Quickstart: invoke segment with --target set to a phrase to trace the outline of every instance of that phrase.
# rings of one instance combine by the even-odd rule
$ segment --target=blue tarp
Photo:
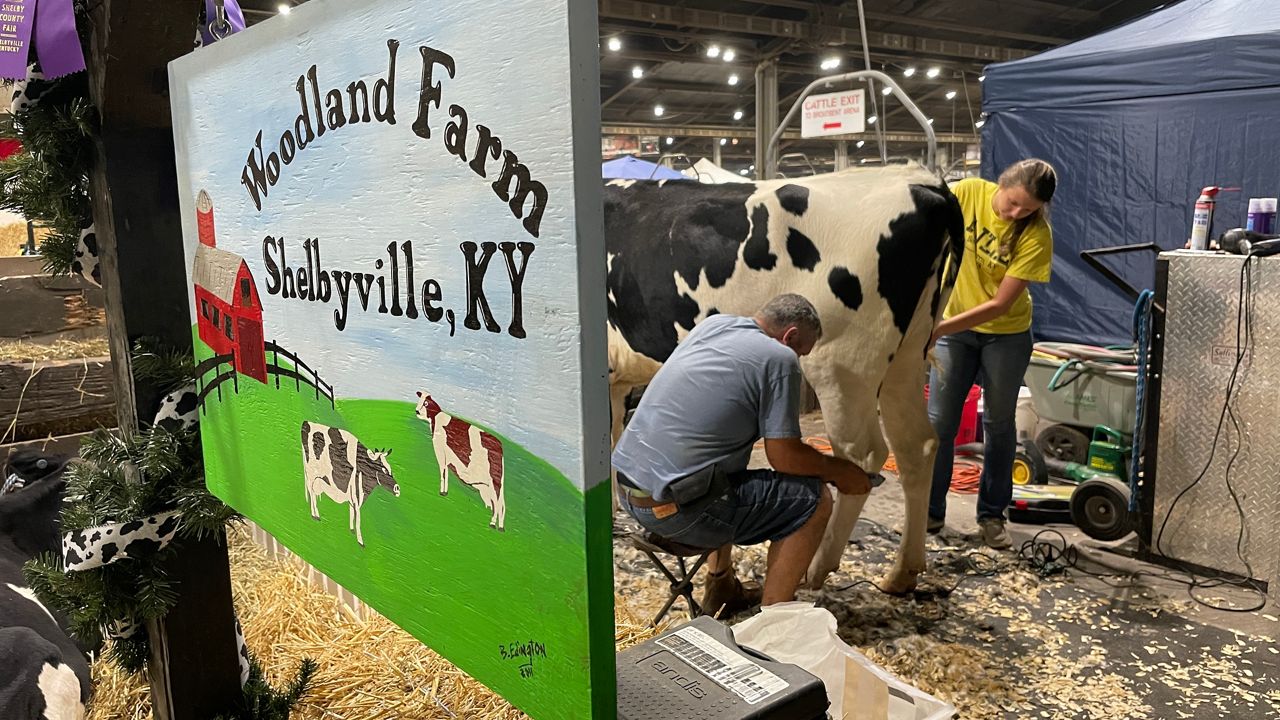
[[[1183,0],[1108,32],[1019,61],[989,66],[985,77],[982,176],[993,180],[1006,165],[1026,157],[1040,157],[1053,163],[1060,171],[1060,185],[1051,210],[1055,247],[1053,281],[1033,288],[1036,339],[1099,343],[1129,342],[1132,302],[1079,259],[1082,249],[1151,242],[1166,248],[1182,247],[1189,235],[1193,202],[1203,186],[1217,185],[1243,188],[1220,196],[1212,233],[1245,225],[1249,197],[1280,197],[1280,3],[1270,0]],[[1139,289],[1153,286],[1154,253],[1106,257],[1102,260]]]
[[[691,179],[675,170],[630,156],[624,156],[617,159],[602,163],[603,179],[618,179],[689,180]]]

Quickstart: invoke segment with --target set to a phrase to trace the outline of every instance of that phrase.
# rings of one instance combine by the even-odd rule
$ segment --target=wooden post
[[[101,118],[91,178],[93,204],[118,402],[117,415],[122,432],[132,432],[157,410],[163,389],[133,379],[129,350],[137,339],[150,336],[174,347],[191,348],[192,339],[167,80],[167,62],[191,50],[199,4],[196,0],[157,3],[144,0],[101,0],[91,9],[92,37],[88,61],[91,99]],[[150,680],[156,720],[203,720],[232,709],[241,699],[226,539],[220,534],[203,542],[187,542],[168,569],[180,585],[180,599],[167,617],[146,624],[151,639]]]

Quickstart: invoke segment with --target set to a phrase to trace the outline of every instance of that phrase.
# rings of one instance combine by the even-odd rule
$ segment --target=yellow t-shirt
[[[979,178],[966,178],[951,187],[962,208],[965,222],[965,248],[956,284],[944,313],[944,318],[950,318],[993,299],[1003,279],[1007,275],[1033,282],[1047,282],[1050,278],[1053,251],[1051,230],[1043,217],[1028,225],[1012,249],[1001,246],[1008,243],[1015,223],[1002,220],[992,208],[992,201],[998,185]],[[1032,304],[1030,293],[1024,289],[1007,313],[972,329],[977,332],[993,334],[1010,334],[1029,330],[1032,318]]]

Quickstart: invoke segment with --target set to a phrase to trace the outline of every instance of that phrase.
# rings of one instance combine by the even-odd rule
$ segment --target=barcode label
[[[730,692],[737,694],[747,703],[753,705],[782,691],[788,686],[787,682],[754,662],[730,650],[705,633],[693,627],[686,627],[656,641],[658,645],[667,649],[700,671]]]

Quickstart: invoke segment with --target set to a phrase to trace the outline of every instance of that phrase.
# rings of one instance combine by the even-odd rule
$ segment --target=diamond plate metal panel
[[[1153,544],[1163,524],[1165,530],[1156,551],[1164,556],[1267,581],[1271,598],[1280,600],[1280,256],[1252,260],[1252,340],[1239,367],[1233,399],[1224,417],[1224,400],[1236,357],[1242,257],[1175,252],[1164,255],[1169,261],[1164,370],[1160,408],[1160,434],[1155,495]]]

